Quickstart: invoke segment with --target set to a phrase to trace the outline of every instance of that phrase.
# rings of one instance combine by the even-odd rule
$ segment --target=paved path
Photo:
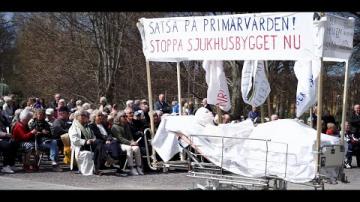
[[[42,165],[40,172],[32,173],[26,173],[22,171],[20,167],[16,167],[16,174],[6,174],[0,173],[0,190],[81,190],[85,189],[100,190],[186,190],[196,188],[196,184],[199,182],[204,184],[204,180],[201,180],[187,177],[187,172],[181,171],[169,171],[168,173],[158,172],[150,172],[143,176],[136,176],[120,177],[114,175],[115,170],[106,170],[103,176],[83,176],[72,171],[65,167],[63,172],[52,172],[49,165]],[[352,169],[346,169],[345,172],[350,183],[344,183],[340,182],[334,185],[330,184],[325,184],[325,190],[346,190],[353,189],[360,190],[360,168],[356,167]],[[288,183],[288,189],[291,190],[305,189],[314,190],[314,188]]]

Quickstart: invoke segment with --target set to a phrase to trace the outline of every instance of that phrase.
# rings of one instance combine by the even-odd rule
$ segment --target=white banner
[[[242,70],[241,89],[242,95],[244,102],[253,106],[257,107],[263,104],[265,101],[271,90],[265,72],[264,61],[244,61],[243,69]]]
[[[171,61],[194,60],[292,60],[305,59],[312,60],[314,56],[312,33],[313,13],[279,13],[261,13],[230,15],[212,16],[183,17],[146,19],[142,18],[138,24],[139,29],[143,42],[143,49],[146,59],[153,61]]]
[[[225,111],[229,111],[231,109],[230,96],[227,84],[222,61],[204,61],[203,64],[203,68],[205,69],[206,73],[206,83],[208,84],[207,97],[207,103],[209,104],[218,105],[221,109]]]
[[[294,67],[294,71],[296,76],[298,80],[298,83],[296,95],[296,117],[299,117],[306,111],[316,103],[317,99],[317,80],[319,73],[320,66],[321,64],[319,60],[308,61],[300,60],[295,63]]]
[[[342,59],[347,60],[349,59],[352,53],[353,47],[353,41],[355,21],[353,18],[349,19],[329,14],[327,14],[326,17],[327,21],[326,23],[324,37],[323,56],[331,58],[338,58]]]

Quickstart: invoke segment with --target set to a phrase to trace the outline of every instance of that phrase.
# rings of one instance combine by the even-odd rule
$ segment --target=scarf
[[[91,139],[93,136],[93,134],[90,128],[88,127],[84,127],[78,120],[74,120],[73,122],[74,126],[80,129],[82,134],[83,134],[86,140]]]

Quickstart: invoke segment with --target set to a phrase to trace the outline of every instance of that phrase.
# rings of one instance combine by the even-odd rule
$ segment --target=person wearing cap
[[[46,117],[45,121],[46,120],[49,124],[51,127],[52,125],[55,120],[54,113],[54,109],[52,108],[47,108],[45,112]]]
[[[57,119],[53,122],[51,129],[51,132],[54,139],[60,139],[61,135],[68,133],[69,127],[70,129],[71,124],[69,121],[69,111],[67,107],[65,106],[63,106],[58,109],[58,115]],[[60,149],[61,152],[63,148],[63,144],[62,141],[58,141],[58,145]]]
[[[66,122],[68,122],[69,115],[69,111],[67,107],[65,106],[63,106],[59,108],[58,113],[58,118],[53,122],[52,131],[54,137],[56,138],[60,138],[60,136],[66,133],[68,133],[68,129],[70,128],[70,124]]]

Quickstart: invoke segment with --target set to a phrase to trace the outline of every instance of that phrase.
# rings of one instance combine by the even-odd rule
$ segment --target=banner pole
[[[181,87],[180,72],[180,62],[177,62],[177,77],[178,93],[178,100],[179,112],[179,116],[183,115],[182,114],[181,96]]]
[[[153,139],[155,134],[154,120],[153,117],[154,112],[153,110],[153,106],[152,91],[151,82],[150,67],[149,60],[146,60],[146,64],[147,82],[148,90],[149,108],[150,125],[151,133],[151,139]],[[154,149],[152,149],[152,155],[151,157],[153,161],[153,165],[154,164],[157,162],[156,159],[156,154]]]

